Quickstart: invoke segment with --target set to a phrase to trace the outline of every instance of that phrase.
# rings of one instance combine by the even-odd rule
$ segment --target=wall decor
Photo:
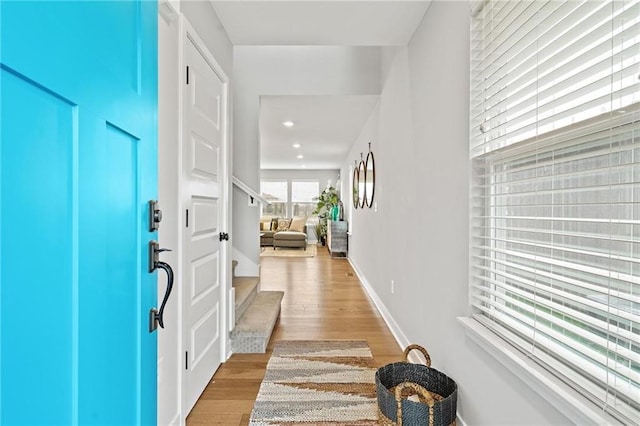
[[[359,170],[357,162],[357,160],[354,160],[354,164],[352,184],[352,199],[354,208],[358,209],[359,203],[359,197],[358,193],[359,183]]]
[[[373,203],[375,191],[375,164],[374,155],[371,149],[371,143],[369,143],[369,152],[367,155],[365,162],[365,201],[369,208],[373,207]]]
[[[366,193],[365,195],[366,189],[365,185],[366,173],[366,167],[365,163],[363,159],[363,153],[361,153],[361,159],[358,168],[359,172],[358,189],[358,204],[361,209],[367,206],[366,201]]]

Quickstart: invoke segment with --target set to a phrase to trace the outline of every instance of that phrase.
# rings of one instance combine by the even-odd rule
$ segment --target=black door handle
[[[159,310],[153,307],[150,311],[149,324],[149,331],[152,332],[157,329],[158,325],[162,328],[164,328],[164,320],[163,316],[166,305],[172,291],[174,282],[174,273],[172,267],[167,263],[159,260],[159,254],[164,251],[172,251],[169,249],[160,248],[158,243],[155,241],[149,241],[149,272],[153,272],[157,269],[161,269],[165,271],[167,275],[167,284],[164,296]]]
[[[159,312],[152,308],[153,316],[152,321],[157,323],[161,328],[164,328],[164,324],[163,317],[165,307],[168,300],[172,291],[174,279],[174,274],[172,269],[170,265],[165,262],[160,261],[156,263],[156,267],[165,271],[167,275],[167,285],[164,297],[160,307]]]

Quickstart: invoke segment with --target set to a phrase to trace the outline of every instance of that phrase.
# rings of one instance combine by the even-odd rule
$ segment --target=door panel
[[[221,346],[221,262],[221,244],[219,240],[222,199],[222,185],[220,177],[221,142],[223,138],[221,118],[224,84],[190,39],[187,39],[185,47],[185,61],[189,69],[189,84],[185,85],[183,93],[183,192],[185,207],[189,212],[189,225],[183,234],[184,261],[183,282],[190,284],[185,286],[184,311],[186,319],[185,346],[188,350],[188,366],[185,382],[185,413],[189,412],[222,361]]]
[[[194,135],[192,142],[193,146],[192,149],[194,154],[192,168],[194,174],[198,174],[204,177],[217,178],[218,173],[219,151],[218,147],[213,147],[206,141],[198,138]]]
[[[214,253],[192,263],[192,293],[194,297],[193,302],[197,301],[200,297],[205,297],[207,293],[216,290],[219,285],[219,281],[216,279],[218,276],[218,254]]]
[[[195,237],[199,235],[210,234],[219,232],[218,223],[218,204],[216,199],[209,199],[198,197],[193,197],[192,204],[193,218],[192,237]]]
[[[77,330],[74,326],[77,311],[73,301],[78,285],[73,268],[73,253],[78,247],[72,233],[77,217],[74,213],[74,192],[70,183],[73,173],[73,152],[77,145],[77,137],[74,133],[77,117],[73,106],[25,78],[3,69],[0,74],[2,89],[1,164],[1,235],[2,241],[1,264],[1,348],[2,382],[1,388],[2,425],[12,420],[25,424],[38,424],[39,414],[32,409],[34,401],[38,401],[39,410],[48,412],[62,424],[70,424],[72,419],[68,392],[53,392],[45,386],[36,386],[42,376],[66,390],[73,388],[73,346],[77,339]],[[24,395],[30,398],[13,398],[9,392]],[[46,348],[46,362],[42,362],[41,348]],[[13,416],[13,410],[23,413],[20,419]],[[40,126],[39,123],[55,123],[55,126]],[[57,235],[50,236],[50,229],[57,229]],[[55,286],[60,281],[70,285]],[[30,338],[25,342],[25,332]]]
[[[80,117],[83,124],[80,136],[83,141],[79,150],[79,279],[81,285],[78,292],[79,314],[79,365],[83,372],[78,391],[79,404],[89,423],[100,422],[105,400],[121,408],[108,416],[114,424],[136,424],[138,362],[135,358],[139,329],[136,281],[140,267],[137,252],[140,221],[137,199],[138,179],[139,141],[114,125],[88,113],[83,113]],[[103,314],[97,314],[96,306],[103,306]],[[117,333],[97,332],[117,329]],[[107,161],[103,159],[117,159],[117,161]]]
[[[0,424],[155,424],[156,414],[156,335],[148,332],[148,310],[156,305],[156,275],[147,273],[147,242],[156,235],[148,232],[146,202],[156,197],[157,11],[155,2],[138,1],[102,2],[0,2],[1,77],[0,218],[0,350]]]

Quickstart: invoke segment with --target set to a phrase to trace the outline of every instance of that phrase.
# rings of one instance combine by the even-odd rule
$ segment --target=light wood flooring
[[[219,368],[187,419],[187,426],[212,425],[247,425],[275,340],[366,339],[379,366],[392,362],[399,361],[402,353],[391,333],[362,288],[347,259],[330,258],[325,247],[319,247],[315,258],[289,258],[261,257],[261,290],[281,290],[285,292],[280,319],[265,354],[235,354]]]

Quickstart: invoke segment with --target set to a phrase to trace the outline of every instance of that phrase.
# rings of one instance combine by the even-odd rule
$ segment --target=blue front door
[[[157,137],[157,4],[152,1],[0,1],[0,321],[0,424],[5,425],[117,425],[156,424],[156,333],[149,333],[149,310],[156,305],[156,275],[148,272],[147,245],[156,235],[149,231],[147,202],[156,197]]]

